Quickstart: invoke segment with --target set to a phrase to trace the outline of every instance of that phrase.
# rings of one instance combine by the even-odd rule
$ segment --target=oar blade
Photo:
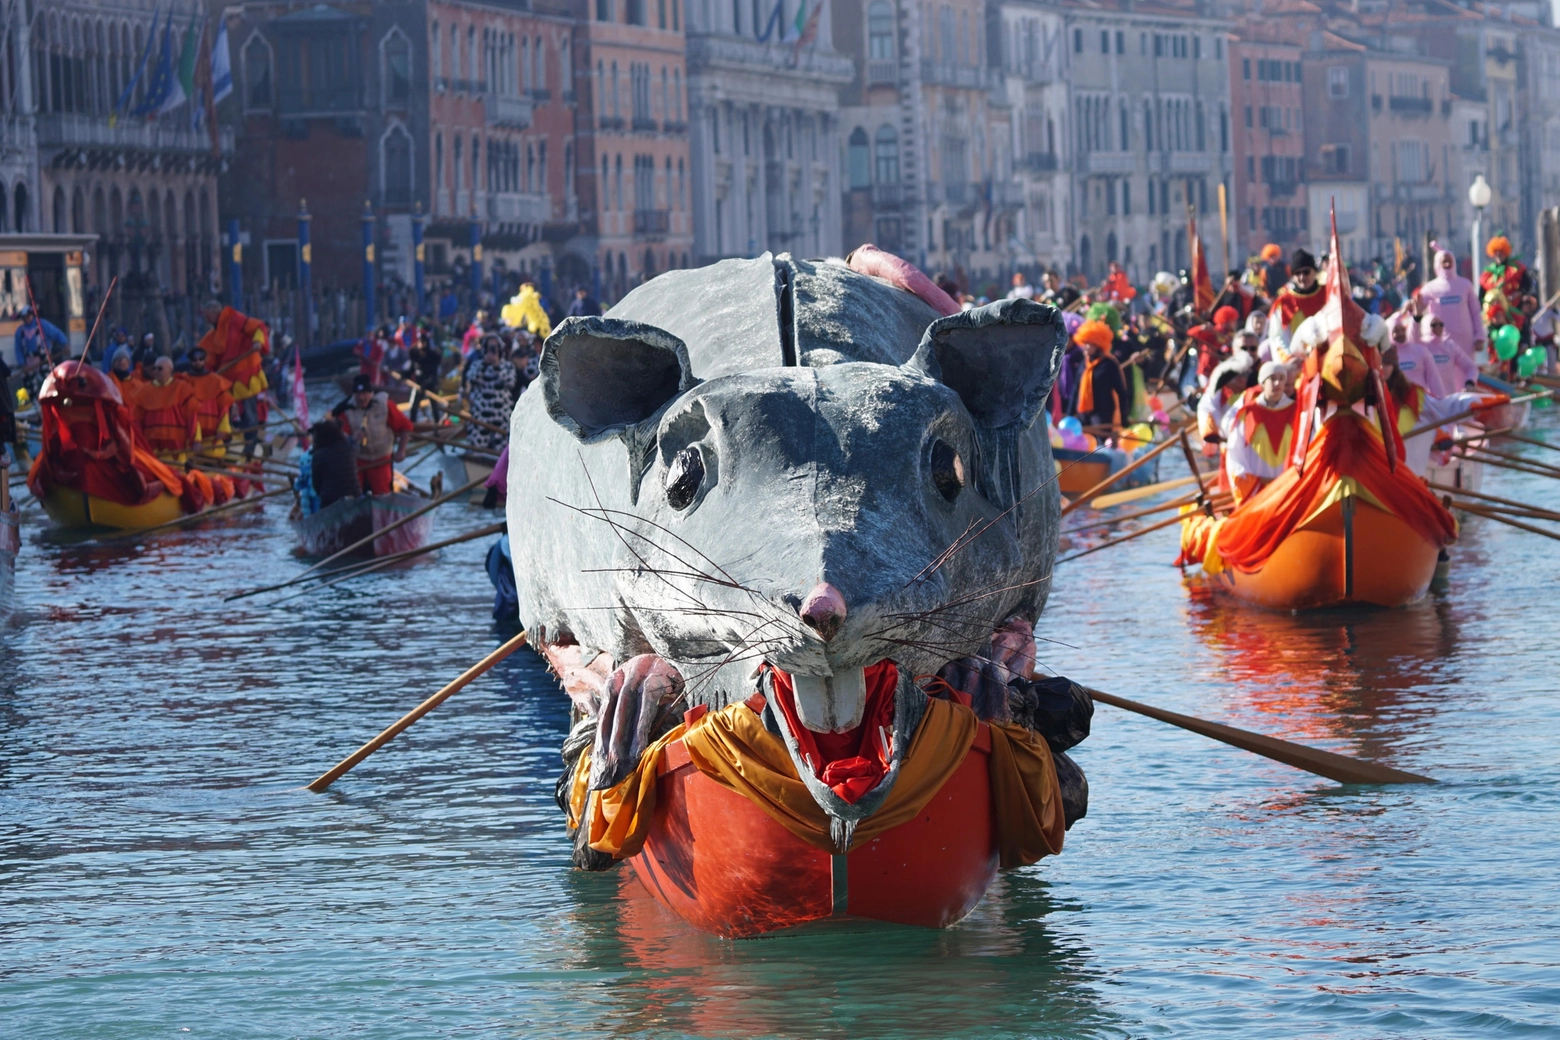
[[[1168,711],[1090,688],[1090,695],[1098,701],[1168,723],[1294,767],[1341,783],[1358,784],[1401,784],[1438,782],[1432,778],[1364,761],[1253,732]]]

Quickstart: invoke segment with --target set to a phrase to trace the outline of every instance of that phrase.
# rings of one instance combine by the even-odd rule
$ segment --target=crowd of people
[[[1242,270],[1230,270],[1218,292],[1205,282],[1201,296],[1189,273],[1159,272],[1142,295],[1114,262],[1099,287],[1066,283],[1048,271],[1038,287],[1016,273],[1008,297],[1042,300],[1061,308],[1070,335],[1049,407],[1054,446],[1089,447],[1132,444],[1134,424],[1166,422],[1160,394],[1168,385],[1194,409],[1205,455],[1222,457],[1221,479],[1238,504],[1281,473],[1290,450],[1297,384],[1306,355],[1326,340],[1319,316],[1327,299],[1324,260],[1298,248],[1284,262],[1278,247],[1270,244]],[[1432,277],[1414,288],[1386,277],[1378,264],[1350,271],[1350,296],[1366,315],[1367,334],[1379,339],[1384,377],[1398,407],[1400,432],[1462,412],[1491,393],[1477,388],[1482,371],[1511,380],[1556,369],[1557,313],[1533,296],[1533,279],[1502,235],[1488,243],[1489,264],[1476,282],[1459,274],[1454,254],[1436,246]],[[1429,438],[1411,446],[1409,462],[1421,473],[1428,462]],[[967,308],[982,302],[955,295]]]

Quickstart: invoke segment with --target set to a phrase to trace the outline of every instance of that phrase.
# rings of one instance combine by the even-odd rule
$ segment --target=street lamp
[[[1482,239],[1482,225],[1483,211],[1491,202],[1492,191],[1483,174],[1477,175],[1468,192],[1469,201],[1475,209],[1475,218],[1473,226],[1472,253],[1471,262],[1473,271],[1478,272],[1480,262]]]

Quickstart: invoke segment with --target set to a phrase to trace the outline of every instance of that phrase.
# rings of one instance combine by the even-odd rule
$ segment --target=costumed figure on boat
[[[1320,313],[1326,301],[1326,290],[1318,280],[1315,256],[1305,249],[1296,249],[1290,259],[1290,280],[1278,291],[1269,314],[1268,339],[1279,339],[1286,347],[1303,320]]]
[[[110,527],[132,530],[155,526],[204,509],[220,495],[233,495],[233,486],[226,478],[194,471],[178,472],[157,456],[144,431],[150,429],[162,438],[170,457],[187,453],[195,420],[187,410],[189,384],[175,389],[169,361],[166,369],[155,370],[153,379],[138,389],[134,413],[126,405],[117,379],[78,361],[63,361],[47,378],[39,394],[42,423],[42,447],[29,472],[28,485],[57,525],[70,529]]]
[[[1221,427],[1224,444],[1224,473],[1237,506],[1254,495],[1282,473],[1292,445],[1295,402],[1288,392],[1295,382],[1287,366],[1268,360],[1258,370],[1257,384],[1240,394],[1234,406],[1226,410]]]
[[[1058,537],[1059,501],[1041,412],[1067,335],[1055,308],[1018,297],[964,312],[911,265],[867,245],[840,263],[768,255],[666,274],[629,294],[605,316],[566,319],[545,343],[538,392],[522,395],[512,417],[507,505],[511,531],[555,533],[510,540],[519,614],[576,707],[558,788],[581,868],[604,869],[624,860],[654,898],[697,927],[726,936],[751,935],[842,913],[934,927],[952,924],[973,909],[999,870],[1061,852],[1066,827],[1086,811],[1086,781],[1065,751],[1086,736],[1093,702],[1075,683],[1034,676],[1034,625],[1046,600]]]
[[[1293,610],[1346,604],[1401,605],[1420,599],[1428,589],[1440,551],[1456,537],[1456,521],[1406,463],[1397,407],[1386,387],[1379,353],[1390,337],[1385,322],[1353,302],[1335,233],[1329,263],[1325,307],[1297,331],[1296,339],[1307,338],[1287,465],[1271,482],[1224,517],[1191,511],[1183,523],[1181,563],[1200,563],[1216,589],[1256,605]]]

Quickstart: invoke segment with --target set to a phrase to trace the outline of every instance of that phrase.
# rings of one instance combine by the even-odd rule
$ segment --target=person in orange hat
[[[1526,316],[1521,307],[1521,298],[1532,291],[1532,280],[1524,264],[1512,256],[1512,245],[1505,235],[1496,235],[1487,244],[1486,251],[1491,261],[1480,277],[1481,298],[1485,323],[1493,328],[1506,323],[1522,329],[1526,324]]]
[[[1282,250],[1277,244],[1269,243],[1264,245],[1260,253],[1262,285],[1264,293],[1269,301],[1273,300],[1287,281],[1290,273],[1282,259]]]
[[[1240,319],[1239,311],[1229,306],[1223,306],[1214,311],[1212,322],[1199,324],[1188,331],[1188,336],[1195,340],[1198,352],[1197,371],[1200,382],[1205,384],[1215,368],[1230,356],[1232,340]]]
[[[1077,383],[1076,394],[1069,410],[1084,426],[1097,425],[1120,426],[1131,407],[1124,375],[1120,365],[1110,352],[1115,337],[1109,325],[1101,321],[1087,321],[1075,331],[1074,339],[1084,351],[1084,366]]]

